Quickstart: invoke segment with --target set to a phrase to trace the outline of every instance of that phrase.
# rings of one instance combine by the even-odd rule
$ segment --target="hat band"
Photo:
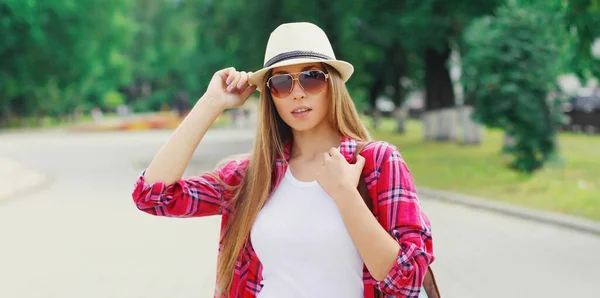
[[[309,51],[292,51],[288,52],[281,53],[272,58],[265,63],[264,67],[269,67],[279,62],[292,59],[299,58],[314,58],[328,60],[333,60],[333,58],[323,54],[315,52]]]

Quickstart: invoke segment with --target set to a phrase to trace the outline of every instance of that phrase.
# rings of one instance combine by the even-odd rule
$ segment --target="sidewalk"
[[[32,169],[27,168],[18,162],[6,158],[0,157],[0,204],[10,200],[20,195],[26,194],[30,192],[39,189],[51,181],[48,176]]]

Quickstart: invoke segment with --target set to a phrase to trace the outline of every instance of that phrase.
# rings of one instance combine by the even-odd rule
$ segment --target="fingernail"
[[[233,88],[231,87],[233,86],[229,86],[227,89],[228,92],[231,92]]]
[[[237,88],[241,88],[243,84],[240,82],[239,84],[238,82]]]
[[[226,84],[230,84],[231,80],[229,77],[226,81]]]

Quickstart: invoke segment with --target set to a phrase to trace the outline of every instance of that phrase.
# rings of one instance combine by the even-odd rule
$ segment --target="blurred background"
[[[270,32],[284,22],[306,21],[316,23],[327,33],[338,58],[354,64],[356,71],[347,84],[356,105],[374,138],[397,145],[420,188],[425,211],[431,214],[442,289],[448,297],[533,297],[596,296],[600,242],[600,83],[600,0],[406,0],[402,1],[214,0],[0,0],[0,181],[0,220],[6,257],[0,260],[0,297],[209,297],[212,292],[218,223],[205,219],[195,222],[147,217],[135,210],[130,195],[135,179],[204,91],[214,72],[229,66],[252,72],[262,67],[265,48]],[[189,166],[187,175],[211,169],[219,158],[251,149],[258,93],[242,108],[226,111],[216,122]],[[159,257],[166,251],[180,250],[178,267]],[[74,289],[52,279],[78,284]],[[215,237],[208,245],[203,237]],[[155,266],[146,265],[151,257]]]

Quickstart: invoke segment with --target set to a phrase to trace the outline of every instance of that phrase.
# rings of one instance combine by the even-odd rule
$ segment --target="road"
[[[17,160],[50,176],[51,180],[46,188],[0,203],[0,298],[96,297],[143,298],[166,297],[212,297],[218,237],[219,218],[174,219],[155,217],[137,211],[130,196],[136,177],[168,137],[171,131],[92,133],[73,133],[59,130],[54,132],[0,133],[0,156]],[[596,283],[600,277],[600,237],[437,201],[422,197],[421,201],[433,224],[436,261],[433,266],[444,298],[517,297],[594,297],[600,288]],[[249,151],[254,131],[222,129],[210,131],[193,158],[187,175],[211,169],[217,160],[227,155]]]

